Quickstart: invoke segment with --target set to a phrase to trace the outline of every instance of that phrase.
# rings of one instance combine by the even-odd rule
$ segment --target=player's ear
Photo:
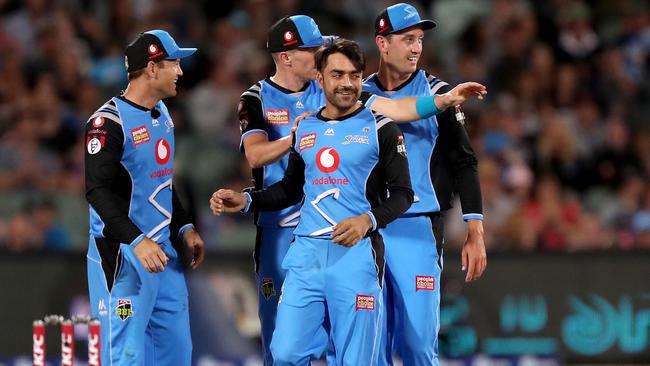
[[[384,36],[378,35],[375,38],[375,42],[377,47],[381,54],[382,53],[383,53],[387,45],[387,40]]]
[[[323,80],[323,76],[321,72],[319,71],[317,71],[316,78],[322,90],[324,90]]]
[[[281,52],[279,56],[280,57],[280,61],[287,66],[291,66],[291,56],[289,52]]]
[[[156,74],[157,72],[155,63],[153,61],[149,61],[145,67],[145,75],[146,73],[148,79],[156,79],[157,75]]]

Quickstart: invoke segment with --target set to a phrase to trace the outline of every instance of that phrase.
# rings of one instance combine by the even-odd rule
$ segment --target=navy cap
[[[409,28],[416,26],[421,26],[423,30],[434,28],[437,24],[431,20],[422,20],[416,8],[411,5],[403,3],[399,3],[383,9],[377,17],[375,23],[375,35],[380,35],[385,36]]]
[[[267,43],[268,50],[272,53],[286,51],[298,48],[310,48],[322,46],[325,41],[315,21],[311,17],[304,15],[294,15],[285,17],[281,19],[272,26],[269,31]]]
[[[125,65],[128,72],[135,71],[145,67],[149,61],[157,62],[163,60],[171,60],[180,59],[191,55],[198,49],[194,48],[180,48],[168,32],[161,30],[152,30],[140,34],[132,43],[128,45],[125,51]]]

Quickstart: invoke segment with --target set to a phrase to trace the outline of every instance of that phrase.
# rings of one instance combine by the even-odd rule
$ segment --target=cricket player
[[[187,216],[176,194],[173,183],[174,125],[166,106],[160,99],[176,96],[176,83],[182,73],[179,60],[194,53],[196,48],[180,48],[166,30],[152,30],[140,34],[126,49],[126,66],[129,78],[128,87],[122,95],[110,99],[91,116],[86,125],[85,177],[87,198],[90,208],[90,236],[87,257],[88,278],[92,315],[101,321],[101,361],[103,365],[190,365],[192,346],[189,324],[188,301],[182,257],[189,252],[192,269],[200,265],[204,257],[204,243]],[[177,239],[182,243],[175,248],[172,244]]]
[[[268,35],[267,46],[275,65],[275,74],[257,82],[241,95],[238,109],[241,134],[240,147],[253,170],[253,178],[256,189],[263,189],[281,180],[287,167],[291,142],[291,129],[297,116],[307,112],[317,112],[325,103],[325,96],[317,81],[314,54],[329,37],[323,37],[315,21],[306,15],[295,15],[282,18],[271,27]],[[264,364],[268,366],[273,364],[269,347],[274,328],[280,289],[286,273],[281,264],[293,238],[293,231],[299,220],[299,204],[275,211],[257,212],[255,218],[257,232],[254,256],[256,265],[256,279],[258,287],[259,313],[262,329],[262,341]],[[373,98],[368,106],[399,122],[413,121],[420,118],[415,109],[413,101],[400,101],[387,98]],[[431,110],[431,114],[461,102],[470,96],[479,95],[484,89],[480,84],[466,83],[460,85],[449,94],[435,96],[435,108]],[[323,329],[313,339],[314,343],[323,346],[312,355],[315,359],[321,356],[327,345],[327,334]]]
[[[392,355],[395,350],[402,358],[405,366],[438,365],[437,336],[439,328],[440,282],[442,267],[443,224],[440,212],[451,207],[452,192],[459,192],[464,220],[468,222],[468,236],[462,250],[462,266],[467,272],[466,281],[479,279],[486,266],[486,254],[483,238],[481,195],[477,172],[477,162],[464,127],[464,118],[460,109],[450,108],[437,116],[399,125],[409,149],[409,163],[415,202],[406,213],[382,230],[386,248],[386,327],[381,346],[380,365],[392,365]],[[432,20],[422,20],[413,6],[400,2],[385,9],[377,17],[375,24],[376,43],[380,56],[379,70],[364,81],[364,91],[389,98],[435,95],[448,92],[451,88],[447,83],[416,67],[422,51],[423,32],[436,26]]]

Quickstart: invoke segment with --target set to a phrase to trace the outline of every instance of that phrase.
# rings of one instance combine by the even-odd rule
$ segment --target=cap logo
[[[293,33],[289,31],[288,31],[286,32],[285,32],[284,36],[284,40],[287,41],[291,41],[293,38]]]
[[[405,16],[404,19],[408,19],[414,17],[418,17],[419,19],[419,16],[416,9],[412,6],[409,5],[405,7],[404,10],[408,15]]]
[[[153,55],[157,53],[158,51],[158,49],[156,45],[154,44],[150,44],[148,48],[148,51],[150,55]]]
[[[378,33],[381,33],[385,31],[388,27],[388,25],[385,19],[384,18],[380,18],[379,23],[379,28]]]

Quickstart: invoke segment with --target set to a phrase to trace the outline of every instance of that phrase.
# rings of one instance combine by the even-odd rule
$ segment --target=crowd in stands
[[[426,33],[420,66],[447,82],[478,81],[488,86],[488,99],[465,104],[466,126],[477,154],[484,206],[487,251],[574,251],[650,249],[650,4],[634,0],[485,0],[413,0],[422,15],[436,20],[439,26]],[[369,0],[298,1],[294,0],[185,1],[179,0],[8,0],[0,2],[0,251],[85,251],[88,228],[83,176],[84,124],[93,111],[127,86],[123,49],[139,32],[154,28],[167,29],[181,44],[199,47],[198,56],[183,61],[184,76],[179,80],[179,95],[168,102],[176,128],[177,141],[175,183],[203,233],[209,250],[249,249],[253,247],[251,217],[214,218],[207,207],[210,193],[217,187],[243,188],[250,185],[250,169],[239,153],[239,125],[236,115],[239,95],[254,82],[272,73],[272,60],[265,47],[267,29],[282,15],[307,14],[315,18],[323,34],[333,34],[359,41],[368,57],[367,75],[376,70],[377,62],[372,24],[377,13],[390,2]],[[447,216],[446,244],[457,249],[465,239],[458,205]],[[227,243],[239,234],[245,247],[233,247]]]

